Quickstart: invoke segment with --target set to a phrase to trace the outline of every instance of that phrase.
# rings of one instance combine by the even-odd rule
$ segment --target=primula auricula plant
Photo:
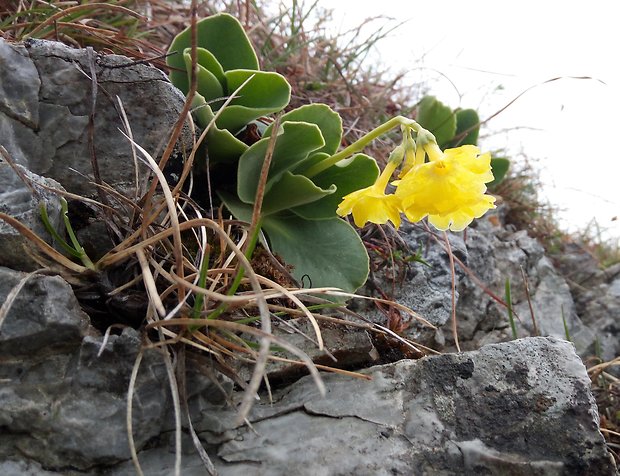
[[[260,175],[272,133],[277,135],[271,158],[261,210],[260,226],[267,236],[271,248],[293,267],[293,273],[299,280],[308,276],[313,286],[334,286],[352,292],[365,283],[369,270],[369,258],[359,235],[342,217],[352,212],[356,225],[363,226],[366,222],[385,223],[389,220],[399,227],[401,212],[414,222],[428,216],[431,223],[440,229],[460,230],[493,206],[493,198],[485,194],[485,183],[492,180],[489,154],[478,155],[478,149],[472,145],[441,151],[434,136],[413,120],[402,117],[393,118],[339,152],[343,131],[341,117],[325,104],[309,104],[282,114],[275,132],[266,115],[282,112],[290,101],[290,87],[286,79],[277,73],[260,71],[256,54],[240,23],[229,14],[217,14],[197,22],[197,88],[193,99],[194,115],[200,126],[207,128],[204,165],[211,167],[211,184],[228,210],[239,220],[251,221]],[[171,44],[168,59],[171,81],[185,93],[189,94],[192,64],[191,51],[191,31],[187,29],[179,34]],[[361,152],[371,141],[396,127],[401,127],[404,142],[394,150],[381,176],[376,161]],[[401,171],[394,195],[384,193],[392,174],[400,165]],[[437,111],[443,113],[442,105],[436,101],[429,104],[427,117],[438,120]],[[230,182],[230,174],[217,175],[219,169],[233,167],[236,172],[235,183]],[[442,134],[450,141],[458,129],[452,117],[453,128],[446,132],[442,121]],[[247,129],[258,131],[258,137],[248,141]]]

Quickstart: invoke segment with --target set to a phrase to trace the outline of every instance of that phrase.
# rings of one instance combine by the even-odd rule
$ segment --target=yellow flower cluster
[[[397,228],[400,224],[400,212],[404,213],[410,221],[416,222],[428,216],[429,222],[440,230],[461,231],[472,222],[474,218],[479,218],[490,209],[495,208],[493,196],[486,194],[486,183],[493,180],[490,163],[491,158],[489,153],[479,155],[479,149],[471,144],[442,152],[435,142],[429,142],[420,146],[425,154],[420,149],[416,154],[414,163],[406,163],[404,172],[400,180],[394,182],[397,188],[394,194],[385,194],[387,183],[398,164],[390,161],[374,185],[346,195],[336,211],[341,217],[352,213],[356,225],[360,227],[367,222],[383,224],[390,220]],[[429,161],[424,163],[424,154],[428,155]]]

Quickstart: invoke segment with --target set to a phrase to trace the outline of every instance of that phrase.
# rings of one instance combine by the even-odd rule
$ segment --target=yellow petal
[[[372,186],[364,189],[353,192],[344,197],[336,212],[341,216],[345,216],[352,213],[355,224],[361,228],[368,222],[379,224],[385,224],[389,220],[398,228],[401,222],[400,215],[400,200],[394,195],[387,195],[376,186]]]
[[[396,195],[401,201],[403,210],[410,221],[417,221],[428,215],[430,223],[438,229],[460,231],[470,224],[473,219],[481,216],[494,206],[494,197],[485,194],[486,190],[485,183],[493,179],[490,167],[490,154],[478,155],[479,149],[471,144],[454,149],[448,149],[440,156],[436,156],[434,161],[413,167],[397,184]]]

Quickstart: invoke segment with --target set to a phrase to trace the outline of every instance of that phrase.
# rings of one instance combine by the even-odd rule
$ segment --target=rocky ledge
[[[189,419],[218,474],[298,475],[450,475],[454,474],[535,475],[613,475],[618,473],[599,428],[598,414],[582,359],[590,355],[596,342],[604,355],[618,355],[618,272],[593,270],[594,280],[586,281],[581,261],[560,263],[561,274],[539,244],[524,232],[502,227],[500,214],[451,239],[454,255],[465,265],[457,270],[457,312],[463,348],[472,350],[376,365],[376,352],[366,331],[326,332],[328,349],[351,369],[359,368],[363,378],[323,373],[327,394],[322,398],[309,376],[281,385],[255,405],[245,425],[233,425],[239,394],[230,380],[214,372],[207,356],[187,352],[187,414],[182,423],[187,430]],[[155,349],[143,350],[142,334],[129,326],[105,339],[78,302],[70,285],[57,275],[24,273],[36,268],[36,262],[23,251],[25,242],[9,226],[0,225],[0,303],[8,303],[20,287],[7,315],[0,312],[0,475],[135,475],[127,432],[127,391],[138,354],[142,360],[133,395],[132,433],[144,475],[171,475],[177,463],[185,476],[209,474],[185,432],[180,462],[175,457],[173,408],[163,353]],[[53,227],[59,223],[58,198],[53,190],[80,193],[93,190],[84,174],[90,174],[92,146],[109,184],[119,190],[133,185],[133,169],[116,165],[131,158],[131,147],[118,131],[121,126],[114,98],[118,94],[129,113],[135,139],[150,151],[161,150],[161,139],[174,123],[184,100],[160,71],[122,57],[108,57],[46,41],[15,45],[0,40],[0,141],[32,184],[26,188],[12,167],[0,160],[0,210],[21,220],[46,237],[38,221],[40,202],[46,203]],[[398,280],[373,282],[377,287],[398,284],[395,298],[419,312],[437,328],[431,331],[411,321],[403,332],[421,343],[448,353],[454,346],[450,330],[450,272],[445,250],[424,231],[413,226],[402,228],[402,239],[413,253],[422,246],[425,263],[406,264]],[[512,281],[521,339],[511,340],[506,314],[464,269],[476,275],[488,288],[500,293],[507,276]],[[371,309],[359,309],[370,319],[384,323],[385,316]],[[567,330],[575,344],[562,340]],[[527,277],[528,289],[522,284],[521,269]],[[88,143],[92,126],[96,143]],[[192,141],[186,134],[179,148]],[[524,337],[536,331],[542,337]]]

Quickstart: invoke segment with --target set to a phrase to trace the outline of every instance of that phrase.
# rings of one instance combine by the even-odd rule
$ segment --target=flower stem
[[[399,163],[391,161],[387,163],[385,168],[377,180],[375,184],[378,190],[382,190],[380,191],[384,193],[388,183],[394,171],[398,167]]]
[[[362,150],[373,140],[397,126],[406,126],[418,132],[421,128],[418,123],[403,116],[396,116],[369,132],[359,139],[335,154],[309,168],[304,174],[306,177],[311,178],[353,154]]]

